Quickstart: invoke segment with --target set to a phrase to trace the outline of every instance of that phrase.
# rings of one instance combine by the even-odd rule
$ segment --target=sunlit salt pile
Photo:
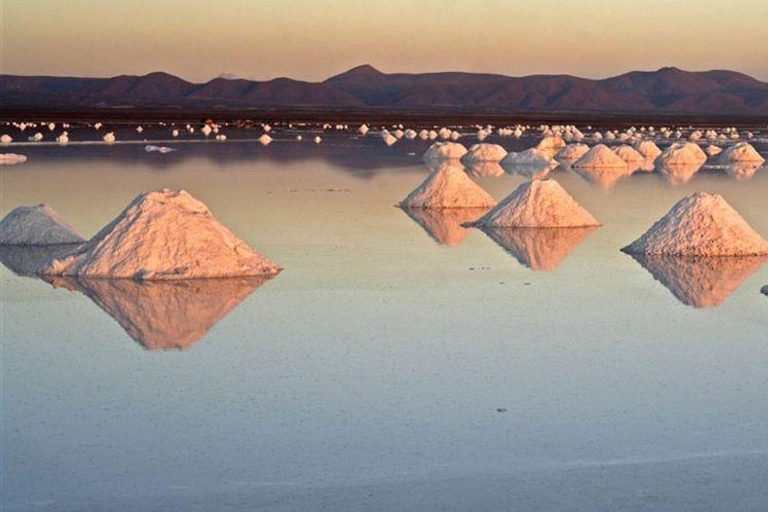
[[[576,161],[589,151],[589,145],[578,143],[570,144],[563,148],[555,155],[555,159],[559,162],[571,163]]]
[[[614,153],[619,157],[626,163],[630,165],[637,164],[645,160],[644,156],[630,146],[626,145],[621,145],[613,149]]]
[[[27,161],[27,157],[25,155],[10,153],[2,153],[0,156],[0,165],[10,165],[14,164],[23,163]]]
[[[497,144],[483,143],[478,143],[471,146],[467,152],[463,157],[462,160],[469,163],[482,162],[500,162],[507,154],[506,150],[501,146]]]
[[[265,146],[269,144],[273,141],[272,137],[265,133],[264,133],[257,139],[259,143],[260,143]]]
[[[404,208],[425,208],[429,209],[452,208],[488,208],[496,205],[496,201],[478,185],[472,181],[461,166],[456,164],[445,164],[438,167],[415,189],[397,206]]]
[[[521,185],[511,194],[485,215],[470,225],[480,227],[541,228],[557,228],[599,226],[600,224],[591,214],[582,207],[555,180],[532,180]]]
[[[602,144],[599,144],[593,147],[578,160],[574,162],[573,167],[592,168],[608,168],[627,169],[627,163],[623,160],[607,146]]]
[[[56,142],[61,145],[65,145],[69,143],[69,136],[68,132],[65,131],[56,138]]]
[[[320,144],[322,142],[322,138],[320,136],[316,136],[314,139],[314,141],[316,144]]]
[[[423,160],[427,162],[434,162],[444,160],[459,160],[467,153],[467,149],[462,144],[453,142],[434,142],[423,155]]]
[[[684,256],[735,256],[764,255],[768,254],[768,244],[720,195],[697,192],[686,197],[674,205],[672,209],[637,240],[621,250],[627,253]]]
[[[44,137],[42,133],[40,132],[36,132],[33,136],[27,138],[31,142],[38,142],[42,141]]]
[[[179,135],[179,130],[175,129],[171,131],[172,137],[177,138]]]
[[[280,267],[257,253],[216,220],[206,206],[186,192],[165,189],[140,194],[123,212],[74,253],[62,259],[54,260],[43,274],[91,278],[127,278],[147,280],[208,278],[266,275],[278,273]]]
[[[707,157],[706,153],[696,144],[691,142],[677,142],[668,147],[659,155],[655,161],[656,164],[661,166],[690,165],[702,164],[706,161]]]
[[[724,150],[717,161],[722,164],[747,163],[753,163],[762,164],[765,160],[755,149],[752,145],[746,142],[740,142]]]
[[[21,206],[14,209],[0,221],[0,245],[45,245],[82,243],[83,239],[61,216],[48,206],[44,204],[33,206]]]

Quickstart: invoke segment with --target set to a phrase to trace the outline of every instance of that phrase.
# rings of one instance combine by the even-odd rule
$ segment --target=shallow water
[[[638,261],[620,252],[683,196],[697,189],[720,193],[762,234],[768,237],[768,169],[741,180],[720,169],[704,168],[684,183],[641,171],[606,185],[562,168],[550,173],[605,226],[577,234],[491,233],[461,228],[461,217],[411,216],[393,206],[430,172],[418,159],[427,143],[402,141],[388,149],[376,137],[327,136],[321,145],[279,139],[266,148],[254,142],[175,143],[179,151],[161,156],[134,144],[12,147],[30,158],[26,164],[2,167],[2,216],[18,204],[49,203],[85,236],[92,236],[142,190],[183,187],[207,204],[223,224],[286,269],[269,281],[157,286],[46,282],[2,268],[2,510],[313,510],[518,510],[523,511],[704,510],[763,511],[768,509],[768,335],[768,300],[758,289],[768,283],[768,266],[756,260],[700,265],[696,262]],[[522,175],[477,172],[475,179],[499,200],[527,178]],[[2,261],[23,274],[24,255],[5,253]],[[503,141],[504,147],[522,149],[533,141]]]

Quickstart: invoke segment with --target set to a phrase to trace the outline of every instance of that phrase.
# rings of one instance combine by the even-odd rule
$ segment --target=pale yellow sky
[[[589,77],[604,77],[635,69],[652,69],[672,65],[692,70],[734,69],[768,81],[768,0],[610,0],[440,0],[356,0],[0,0],[2,73],[95,76],[146,73],[160,69],[194,81],[204,81],[225,72],[261,79],[284,76],[317,81],[359,64],[369,63],[386,72],[415,72],[451,70],[481,71],[515,75],[565,73]]]

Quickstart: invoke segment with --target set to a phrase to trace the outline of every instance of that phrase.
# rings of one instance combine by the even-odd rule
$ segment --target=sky
[[[612,76],[631,70],[651,70],[670,65],[690,70],[733,69],[768,81],[768,0],[463,0],[77,0],[0,0],[0,74],[107,76],[165,71],[199,83],[225,73],[258,79],[286,76],[315,82],[367,62],[384,72],[471,71],[516,75],[564,73],[593,78]]]

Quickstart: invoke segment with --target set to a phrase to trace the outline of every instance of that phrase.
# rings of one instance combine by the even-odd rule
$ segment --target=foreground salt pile
[[[626,253],[685,256],[743,256],[768,254],[768,243],[720,196],[699,191],[686,197],[673,206],[671,210],[638,239],[622,250]]]
[[[402,208],[423,208],[430,209],[453,208],[489,208],[496,205],[496,201],[478,185],[469,178],[462,166],[447,164],[438,167],[415,189],[398,205]]]
[[[585,227],[553,228],[548,229],[528,228],[520,228],[514,229],[490,227],[481,228],[484,233],[512,256],[521,264],[535,271],[548,271],[555,270],[569,254],[598,228],[597,226]]]
[[[507,154],[506,150],[501,145],[486,143],[479,143],[471,146],[468,151],[461,160],[469,163],[478,162],[501,162]]]
[[[470,225],[480,227],[546,228],[554,228],[599,226],[600,224],[591,214],[582,207],[554,180],[534,180],[521,185],[506,198],[484,216]]]
[[[62,259],[54,260],[43,274],[93,278],[129,278],[145,280],[233,277],[276,274],[280,269],[276,264],[258,254],[217,221],[205,205],[186,192],[165,189],[139,194],[122,213],[74,253]]]
[[[578,168],[608,168],[627,169],[627,163],[609,148],[605,145],[599,144],[592,148],[579,159],[573,163],[573,167]]]
[[[434,142],[423,155],[423,160],[427,162],[435,162],[443,160],[459,160],[467,153],[467,149],[462,144],[453,142]]]
[[[131,338],[148,350],[186,349],[201,338],[218,322],[247,297],[274,276],[164,281],[139,281],[123,279],[79,279],[55,277],[48,279],[54,287],[61,287],[84,294],[105,312],[115,319]]]
[[[21,206],[14,209],[0,221],[0,245],[46,245],[83,243],[84,239],[56,212],[44,203],[34,206]]]
[[[730,147],[723,151],[718,160],[719,163],[724,164],[747,163],[754,163],[761,164],[765,162],[765,160],[755,149],[752,145],[746,142],[740,142],[735,145]]]
[[[681,303],[698,308],[715,307],[720,305],[754,273],[764,264],[767,256],[725,257],[705,257],[649,255],[633,254],[632,257],[675,296]]]

